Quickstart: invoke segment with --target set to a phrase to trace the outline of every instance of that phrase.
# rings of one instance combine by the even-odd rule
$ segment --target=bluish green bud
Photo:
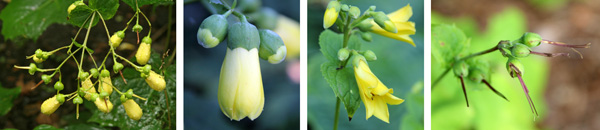
[[[463,61],[459,61],[455,62],[453,66],[453,70],[456,76],[461,77],[467,77],[469,74],[469,68],[468,64],[467,64]]]
[[[368,50],[364,52],[364,58],[365,56],[366,60],[371,61],[377,60],[377,56],[376,55],[373,51],[369,50]]]
[[[226,17],[223,15],[217,14],[213,14],[204,20],[201,24],[199,28],[197,33],[197,37],[198,43],[204,47],[205,48],[212,48],[218,45],[219,43],[223,41],[227,33],[228,23]]]
[[[378,11],[380,12],[371,12],[371,16],[372,16],[374,20],[377,24],[378,25],[385,30],[392,33],[397,33],[397,29],[394,24],[387,16],[384,12]]]
[[[347,48],[341,48],[341,50],[340,48],[338,52],[337,56],[338,54],[338,59],[341,61],[346,61],[344,60],[348,59],[350,52]]]
[[[287,51],[286,47],[281,38],[278,34],[270,30],[262,29],[260,31],[259,29],[260,40],[259,57],[262,59],[267,60],[272,64],[277,64],[281,62],[285,59],[287,52]]]
[[[359,8],[355,6],[351,6],[348,12],[351,17],[356,19],[357,18],[359,17],[361,12]]]
[[[228,41],[228,46],[230,49],[234,49],[240,47],[244,48],[248,50],[252,49],[253,48],[259,48],[260,40],[260,36],[257,28],[253,25],[245,21],[240,21],[242,22],[237,22],[228,27],[228,38],[227,36]]]
[[[372,35],[368,32],[364,32],[362,33],[361,34],[361,38],[364,40],[368,42],[371,42],[372,40]]]

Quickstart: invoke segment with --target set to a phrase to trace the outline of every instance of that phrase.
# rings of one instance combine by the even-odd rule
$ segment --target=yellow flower
[[[332,26],[335,22],[337,20],[340,9],[340,4],[339,2],[334,0],[335,1],[330,1],[324,15],[323,27],[326,29]]]
[[[143,113],[141,108],[139,106],[133,99],[129,99],[123,103],[123,105],[127,114],[131,119],[135,120],[139,120],[141,117]]]
[[[107,100],[100,98],[96,98],[96,100],[94,102],[97,107],[101,112],[108,113],[111,111],[112,111],[113,107],[112,101],[111,103],[110,100],[107,99]]]
[[[221,110],[230,119],[238,121],[246,117],[252,120],[256,119],[260,115],[263,110],[264,102],[264,98],[263,87],[260,69],[259,61],[258,48],[253,48],[249,50],[242,47],[239,47],[234,49],[227,48],[226,55],[221,70],[218,92],[218,99]]]
[[[61,104],[57,99],[57,97],[56,95],[48,99],[43,102],[40,109],[43,114],[49,115],[56,111]]]
[[[367,20],[371,23],[371,32],[387,37],[401,41],[403,41],[415,46],[414,41],[408,36],[416,33],[415,25],[416,24],[407,20],[412,16],[412,8],[410,5],[406,5],[406,6],[394,12],[387,15],[389,19],[395,26],[397,30],[397,32],[395,33],[389,32],[382,28],[377,25],[378,24],[372,19]],[[390,24],[388,23],[386,22],[386,24]]]
[[[404,100],[399,98],[392,95],[394,89],[388,89],[371,71],[369,67],[366,63],[364,59],[359,59],[358,64],[354,66],[355,76],[359,89],[360,96],[363,102],[366,109],[366,119],[367,119],[374,115],[381,120],[389,124],[389,115],[388,108],[387,104],[394,105],[401,104]]]
[[[286,17],[287,16],[280,15],[278,18],[277,26],[273,31],[279,35],[282,39],[287,49],[286,59],[297,59],[300,52],[300,27],[299,23],[291,19]]]

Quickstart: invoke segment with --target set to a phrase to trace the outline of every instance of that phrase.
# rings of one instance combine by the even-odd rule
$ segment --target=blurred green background
[[[298,129],[300,122],[300,90],[299,83],[292,80],[290,76],[299,77],[299,61],[287,59],[281,63],[277,64],[271,64],[265,60],[260,60],[262,78],[265,101],[263,111],[259,117],[252,121],[247,118],[237,121],[232,121],[222,113],[218,103],[217,94],[221,66],[225,56],[227,43],[226,40],[213,48],[207,49],[198,44],[196,36],[199,27],[202,21],[207,17],[211,15],[201,3],[196,1],[186,1],[184,8],[184,41],[184,105],[184,129],[250,129]],[[262,6],[272,8],[282,15],[284,15],[296,21],[299,21],[299,0],[280,1],[278,0],[262,0]]]
[[[495,94],[483,84],[477,84],[470,82],[466,82],[467,91],[471,107],[466,107],[459,80],[451,74],[447,75],[432,91],[432,129],[568,129],[599,129],[600,114],[598,102],[600,98],[598,94],[598,76],[600,65],[596,60],[600,59],[595,43],[599,42],[599,27],[596,22],[600,19],[599,2],[590,0],[569,1],[565,0],[528,0],[524,1],[514,0],[503,1],[483,0],[466,0],[456,1],[432,0],[432,24],[440,23],[454,25],[461,29],[471,40],[468,52],[473,53],[488,49],[496,45],[501,40],[511,40],[519,38],[524,32],[534,32],[540,34],[543,39],[564,42],[568,44],[579,44],[592,43],[592,47],[588,49],[577,49],[584,55],[582,60],[578,54],[569,49],[544,44],[531,49],[540,52],[569,52],[572,57],[563,57],[547,58],[535,55],[521,59],[526,71],[523,77],[540,116],[534,120],[534,116],[529,107],[525,96],[518,79],[511,79],[505,67],[507,58],[502,57],[498,51],[478,57],[479,59],[489,61],[492,69],[490,78],[492,86],[505,95],[511,101],[508,102]],[[432,81],[436,80],[444,70],[432,57]]]
[[[373,50],[376,54],[379,60],[368,62],[372,72],[388,87],[394,89],[394,95],[405,100],[405,102],[399,105],[388,105],[390,116],[390,123],[388,124],[372,116],[369,120],[365,120],[365,108],[363,104],[358,108],[352,120],[348,122],[348,115],[342,104],[340,108],[338,129],[423,129],[423,89],[417,87],[413,90],[412,86],[420,83],[423,79],[423,16],[423,1],[413,0],[404,1],[388,0],[380,0],[376,1],[342,1],[342,3],[358,6],[362,12],[372,5],[377,6],[377,11],[382,11],[386,13],[390,13],[405,6],[406,4],[410,4],[413,9],[413,16],[408,20],[416,23],[416,34],[411,36],[415,42],[416,47],[406,43],[385,37],[373,33],[373,42],[364,42],[362,46],[362,50]],[[308,32],[307,37],[307,53],[308,58],[307,73],[308,77],[307,90],[307,107],[308,128],[317,130],[333,128],[336,99],[334,92],[321,74],[321,64],[325,63],[327,60],[319,50],[318,39],[320,34],[323,30],[323,16],[326,7],[329,0],[308,0],[307,27]]]

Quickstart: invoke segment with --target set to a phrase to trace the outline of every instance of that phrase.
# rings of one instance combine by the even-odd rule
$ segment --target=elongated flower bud
[[[125,35],[124,31],[118,31],[114,33],[110,38],[110,44],[111,42],[110,46],[114,48],[118,47],[122,41]]]
[[[113,91],[111,78],[109,77],[101,77],[100,80],[100,84],[98,90],[98,92],[104,92],[108,93],[108,95],[112,94]]]
[[[81,83],[82,85],[83,86],[79,89],[87,90],[88,93],[96,93],[95,86],[94,88],[93,84],[89,78],[87,79],[83,82]],[[91,94],[84,93],[84,98],[89,101],[93,101],[91,99]]]
[[[142,64],[140,65],[145,65],[148,61],[150,59],[151,47],[152,40],[151,39],[149,36],[147,36],[143,38],[142,43],[141,43],[135,56],[136,58],[137,63]]]
[[[161,91],[165,89],[166,83],[163,76],[162,76],[158,74],[153,71],[150,71],[148,76],[145,80],[149,86],[153,89],[157,91]]]
[[[530,53],[531,52],[530,48],[526,45],[520,43],[516,43],[512,48],[511,51],[513,56],[517,57],[518,58],[527,57]]]
[[[102,98],[96,98],[96,100],[94,102],[98,109],[99,110],[105,113],[109,113],[113,108],[113,104],[109,101],[111,100],[106,100]]]
[[[130,118],[134,120],[138,120],[142,117],[143,113],[142,110],[138,104],[132,99],[128,99],[127,101],[123,102],[123,105],[127,114]]]
[[[287,52],[286,47],[279,35],[271,30],[261,29],[260,31],[259,29],[260,41],[260,46],[259,55],[261,59],[267,60],[272,64],[277,64],[284,60],[286,56]]]
[[[397,33],[398,31],[395,25],[388,17],[384,12],[372,12],[371,14],[374,19],[375,22],[382,28],[389,32],[393,33]]]
[[[43,102],[40,109],[43,114],[49,115],[56,111],[61,104],[57,99],[57,97],[56,95],[48,99]]]
[[[323,27],[326,29],[330,27],[334,24],[338,17],[339,11],[340,13],[341,6],[339,2],[335,0],[331,1],[330,1],[324,15]]]

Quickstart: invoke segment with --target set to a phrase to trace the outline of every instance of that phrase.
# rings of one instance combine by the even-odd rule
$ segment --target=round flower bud
[[[226,17],[223,15],[217,14],[213,14],[204,20],[201,24],[199,28],[197,33],[197,37],[198,43],[204,47],[205,48],[212,48],[216,46],[223,41],[227,33],[228,23]]]
[[[97,78],[99,74],[97,69],[96,68],[92,68],[91,70],[90,68],[90,74],[91,74],[93,78]]]
[[[41,77],[45,84],[47,84],[51,82],[52,81],[52,77],[49,75],[45,74],[44,73]]]
[[[29,69],[29,73],[30,75],[34,75],[37,70],[37,68],[35,64],[34,63],[30,63]]]
[[[535,47],[540,45],[542,40],[541,36],[540,35],[536,33],[526,32],[523,36],[523,40],[524,44],[530,47]]]
[[[143,27],[141,25],[137,24],[133,26],[132,29],[133,32],[139,32],[143,30]]]
[[[100,74],[101,79],[103,77],[110,77],[110,73],[107,69],[103,69]]]
[[[366,41],[369,42],[373,41],[372,40],[372,37],[370,33],[366,32],[362,32],[364,33],[361,33],[361,38]]]
[[[55,83],[54,88],[58,91],[60,91],[64,89],[64,86],[62,82],[60,81],[59,81]]]
[[[259,29],[260,40],[259,57],[265,60],[267,60],[272,64],[277,64],[281,62],[285,59],[287,52],[286,46],[281,38],[278,34],[270,30],[262,29],[260,31]]]
[[[377,60],[376,54],[372,51],[370,50],[368,50],[364,52],[364,57],[367,59],[365,60],[372,61]]]
[[[512,57],[508,59],[506,66],[507,70],[511,76],[512,78],[516,77],[520,74],[521,76],[524,72],[524,67],[522,63],[521,63],[519,59]],[[518,70],[518,71],[513,70],[510,66],[511,64],[515,66]],[[519,72],[521,73],[518,73]]]
[[[361,13],[359,8],[355,6],[351,6],[348,12],[349,12],[349,13],[351,17],[356,19],[357,18],[360,16],[360,12]]]
[[[116,62],[113,66],[113,69],[114,73],[118,73],[120,71],[124,68],[123,64],[117,62],[117,64]]]
[[[350,52],[347,48],[342,48],[338,50],[338,58],[340,61],[344,61],[348,59]]]

